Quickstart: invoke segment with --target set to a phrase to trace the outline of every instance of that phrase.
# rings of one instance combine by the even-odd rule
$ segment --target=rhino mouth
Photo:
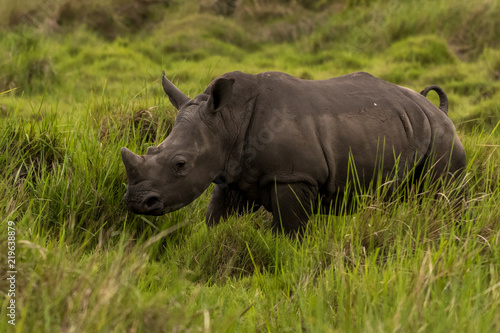
[[[132,195],[128,190],[125,195],[124,200],[129,210],[136,214],[145,215],[156,216],[160,216],[177,210],[187,205],[189,203],[181,203],[170,205],[168,205],[163,201],[158,193],[149,191],[140,193],[138,194],[143,194],[140,196]]]
[[[165,206],[158,193],[152,192],[148,192],[140,196],[132,195],[128,190],[124,196],[124,200],[128,208],[133,212],[137,214],[158,216],[165,214]]]
[[[158,206],[151,209],[147,211],[140,212],[139,214],[154,216],[160,216],[177,210],[186,206],[188,204],[179,204],[167,207],[166,207],[162,204],[160,207],[158,204]]]

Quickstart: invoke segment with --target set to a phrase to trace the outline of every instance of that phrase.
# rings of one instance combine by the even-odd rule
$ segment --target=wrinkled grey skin
[[[163,76],[163,86],[173,105],[180,110],[171,134],[158,146],[148,149],[147,155],[139,156],[122,147],[122,155],[129,182],[125,201],[130,210],[138,214],[161,215],[178,209],[192,202],[214,182],[214,188],[206,215],[207,225],[214,225],[231,214],[241,214],[262,206],[273,214],[274,228],[292,234],[303,229],[310,214],[318,208],[318,202],[339,214],[338,204],[347,195],[346,183],[354,162],[360,187],[369,189],[378,173],[385,179],[403,180],[408,169],[414,166],[417,177],[427,170],[427,166],[433,165],[433,177],[450,179],[466,167],[466,154],[446,113],[448,108],[446,95],[440,94],[441,110],[424,97],[429,90],[443,90],[435,85],[420,93],[385,81],[363,72],[359,72],[321,81],[302,80],[284,73],[270,72],[253,75],[231,71],[214,80],[203,93],[190,100]]]

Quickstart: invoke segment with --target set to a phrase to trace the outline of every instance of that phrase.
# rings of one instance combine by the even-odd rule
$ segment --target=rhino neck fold
[[[228,136],[224,150],[226,151],[224,165],[220,172],[214,181],[216,183],[222,183],[229,184],[239,182],[243,171],[250,161],[252,156],[248,156],[248,144],[252,139],[252,134],[250,133],[256,112],[256,106],[258,98],[258,93],[254,92],[251,96],[247,98],[241,106],[234,107],[233,110],[241,111],[237,113],[233,111],[233,116],[230,118],[234,121],[233,126],[234,130],[232,135]]]

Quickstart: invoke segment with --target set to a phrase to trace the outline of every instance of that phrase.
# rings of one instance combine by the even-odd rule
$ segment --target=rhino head
[[[120,149],[128,180],[128,186],[124,199],[126,204],[130,210],[137,214],[160,215],[176,210],[192,202],[217,178],[218,174],[222,171],[225,159],[225,141],[221,120],[218,114],[231,100],[234,80],[222,78],[216,80],[200,95],[193,99],[189,98],[167,79],[163,73],[162,82],[164,90],[171,102],[179,111],[178,115],[171,133],[161,144],[155,147],[150,147],[145,155],[137,155],[126,148]]]

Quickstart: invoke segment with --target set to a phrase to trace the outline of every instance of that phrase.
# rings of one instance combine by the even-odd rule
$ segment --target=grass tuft
[[[257,230],[254,225],[266,223],[263,219],[262,214],[258,214],[255,221],[252,215],[237,219],[232,218],[213,229],[203,229],[198,231],[187,241],[188,247],[182,249],[180,261],[180,265],[187,268],[190,272],[190,279],[197,282],[206,283],[223,283],[232,278],[240,278],[261,272],[274,270],[275,260],[275,240],[269,229]]]

